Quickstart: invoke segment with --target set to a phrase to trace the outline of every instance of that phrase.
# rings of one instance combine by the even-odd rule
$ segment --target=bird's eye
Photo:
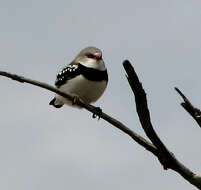
[[[92,58],[93,60],[94,56],[93,54],[87,54],[87,56],[88,58]]]

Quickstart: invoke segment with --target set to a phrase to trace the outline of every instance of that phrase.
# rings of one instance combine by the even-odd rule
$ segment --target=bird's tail
[[[55,107],[56,108],[61,108],[63,105],[64,104],[59,101],[56,100],[58,99],[54,98],[50,101],[49,105],[51,105]]]

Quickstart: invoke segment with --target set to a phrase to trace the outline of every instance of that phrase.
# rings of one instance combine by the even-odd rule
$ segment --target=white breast
[[[90,104],[91,103],[97,101],[103,93],[107,85],[107,82],[105,81],[90,81],[81,75],[78,76],[68,81],[67,84],[61,86],[59,89],[74,96],[78,96],[80,98],[85,102]],[[56,99],[64,103],[65,104],[72,105],[72,102],[58,95],[56,95]]]

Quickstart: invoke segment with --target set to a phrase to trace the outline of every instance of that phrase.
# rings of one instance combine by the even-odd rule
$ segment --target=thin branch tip
[[[178,87],[174,87],[174,88],[176,91],[179,90]]]
[[[133,72],[134,70],[134,69],[130,61],[128,60],[124,60],[122,64],[123,64],[123,66],[127,73],[128,71],[129,73],[129,70]]]
[[[181,95],[182,97],[183,95],[183,93],[179,90],[180,89],[176,87],[174,88],[177,92],[177,93]]]
[[[123,64],[131,64],[129,60],[127,59],[123,61]]]

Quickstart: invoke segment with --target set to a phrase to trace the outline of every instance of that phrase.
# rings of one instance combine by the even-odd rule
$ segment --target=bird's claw
[[[98,120],[99,120],[102,114],[102,109],[99,107],[94,108],[96,109],[96,113],[93,113],[92,117],[95,118],[99,117],[98,118]]]
[[[78,104],[77,103],[79,99],[79,97],[77,96],[73,96],[72,105]]]

